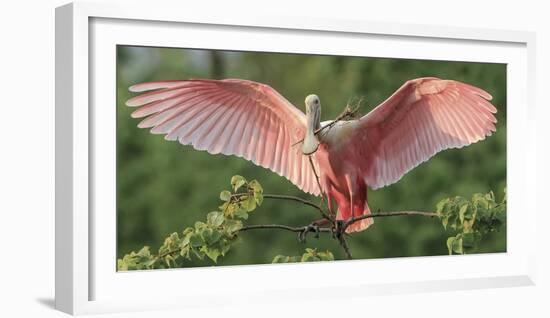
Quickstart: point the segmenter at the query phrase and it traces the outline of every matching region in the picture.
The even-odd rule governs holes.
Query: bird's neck
[[[310,112],[307,114],[306,131],[302,147],[302,152],[307,155],[314,153],[317,149],[319,145],[319,141],[316,135],[315,136],[315,131],[320,128],[320,112]]]

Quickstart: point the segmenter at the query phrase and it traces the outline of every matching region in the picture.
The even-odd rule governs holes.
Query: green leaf
[[[234,213],[234,215],[238,218],[246,220],[248,219],[248,212],[246,210],[242,209],[237,209]]]
[[[210,228],[206,228],[202,231],[201,232],[201,236],[203,239],[205,243],[205,245],[210,245],[212,240],[212,236],[214,231]]]
[[[289,261],[289,256],[280,255],[276,255],[272,261],[272,263],[288,263]]]
[[[328,250],[324,252],[320,252],[317,254],[320,259],[320,260],[325,261],[330,261],[334,260],[334,255]]]
[[[320,261],[320,260],[317,256],[307,253],[306,253],[302,255],[301,262],[307,262]]]
[[[329,250],[322,252],[317,251],[317,249],[313,248],[306,248],[304,253],[300,256],[290,256],[278,255],[273,259],[272,263],[278,263],[301,262],[307,262],[326,261],[330,261],[334,260],[334,256]]]
[[[207,214],[207,223],[213,227],[217,227],[221,226],[225,219],[225,218],[222,212],[214,211]]]
[[[191,248],[190,245],[185,245],[187,246],[182,247],[180,252],[180,256],[184,257],[189,260],[190,260],[190,256],[189,253]]]
[[[463,241],[462,236],[456,238],[455,239],[452,243],[452,248],[454,253],[461,254],[463,254],[464,253],[463,248]]]
[[[164,259],[168,268],[172,268],[174,264],[175,264],[174,259],[171,255],[168,255],[164,257]]]
[[[241,187],[246,184],[246,179],[243,177],[239,175],[236,175],[231,178],[231,184],[234,192],[235,192]]]
[[[455,238],[456,237],[449,237],[446,242],[446,243],[448,250],[449,255],[452,255],[453,253],[453,248],[452,248]]]
[[[243,227],[243,223],[241,221],[237,220],[226,220],[224,224],[224,226],[225,230],[231,234],[232,234],[238,231]]]
[[[462,223],[464,223],[464,220],[468,211],[469,204],[468,206],[468,204],[464,204],[466,205],[461,206],[459,210],[459,215],[461,224]]]
[[[256,201],[254,197],[252,196],[248,196],[246,203],[246,208],[248,212],[251,212],[256,209]]]
[[[252,189],[254,193],[263,193],[263,189],[259,182],[256,180],[252,180],[249,184],[249,188],[251,188]]]
[[[230,200],[231,196],[231,192],[227,190],[223,190],[220,194],[220,198],[222,201],[226,201],[226,202]]]
[[[448,217],[445,217],[441,219],[442,224],[445,230],[447,229],[448,221]]]
[[[208,228],[209,229],[206,229],[202,232],[202,236],[206,244],[210,246],[211,245],[217,242],[221,238],[222,234],[221,232]]]
[[[447,240],[447,246],[449,253],[449,255],[456,254],[464,254],[463,247],[463,241],[462,234],[458,234],[458,235],[453,237],[449,237]]]
[[[194,230],[193,228],[189,227],[187,228],[183,231],[183,235],[186,235],[193,232]]]
[[[207,227],[207,224],[203,223],[205,222],[198,221],[197,222],[196,221],[194,225],[195,227],[195,231],[200,231]]]
[[[156,261],[156,259],[152,259],[150,260],[145,262],[144,265],[147,267],[152,267]]]
[[[117,267],[118,271],[127,271],[128,269],[127,264],[126,264],[124,259],[118,259],[117,262]]]
[[[221,255],[221,251],[219,249],[215,248],[206,248],[204,252],[210,259],[216,263],[217,263],[217,258]]]
[[[449,203],[450,199],[448,198],[441,200],[436,204],[436,210],[437,214],[441,215],[444,210],[445,206]]]
[[[140,256],[150,257],[151,255],[150,251],[150,247],[149,246],[145,246],[141,249],[140,249],[138,253],[136,254]]]
[[[223,212],[224,216],[228,217],[232,217],[236,208],[239,205],[235,203],[225,202],[221,207],[220,205],[220,210]]]
[[[229,251],[231,247],[231,243],[226,240],[221,240],[220,243],[221,255],[224,256]]]
[[[190,237],[190,242],[191,246],[196,247],[204,245],[205,243],[202,237],[199,233],[193,233]]]
[[[195,249],[191,249],[191,250],[196,257],[201,260],[204,258],[205,253],[202,251],[198,251]]]
[[[189,245],[191,236],[193,235],[193,232],[188,232],[183,238],[180,244],[183,247]]]
[[[254,198],[258,206],[260,206],[263,202],[263,194],[259,192],[255,192],[254,194]]]

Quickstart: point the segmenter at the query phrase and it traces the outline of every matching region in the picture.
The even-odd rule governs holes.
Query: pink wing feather
[[[131,114],[135,118],[145,118],[138,124],[139,128],[152,128],[151,133],[164,134],[166,140],[176,140],[185,145],[192,145],[195,149],[208,151],[213,154],[235,155],[247,159],[260,166],[267,168],[288,179],[302,190],[315,195],[319,195],[319,190],[307,157],[302,154],[299,147],[291,146],[304,137],[306,128],[305,115],[271,87],[256,82],[234,79],[224,80],[194,80],[154,82],[137,84],[130,87],[131,92],[147,92],[127,100],[126,104],[131,107],[140,107]]]
[[[349,141],[355,145],[360,144],[361,157],[366,159],[361,165],[362,173],[366,183],[374,189],[386,186],[396,182],[409,171],[442,150],[452,148],[460,148],[483,139],[496,131],[495,125],[497,121],[493,114],[498,110],[488,101],[493,98],[488,93],[476,87],[456,81],[433,78],[420,78],[407,82],[385,101],[359,120],[357,132]]]

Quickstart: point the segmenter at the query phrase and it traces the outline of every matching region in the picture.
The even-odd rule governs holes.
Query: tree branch
[[[258,229],[278,229],[285,230],[293,232],[303,232],[307,230],[308,230],[308,226],[294,227],[289,226],[285,225],[273,224],[267,224],[265,225],[253,225],[245,226],[239,230],[239,232]],[[322,228],[318,228],[319,232],[331,232],[331,228],[320,227]]]
[[[349,226],[358,221],[365,219],[379,217],[385,217],[402,216],[406,215],[410,216],[414,215],[430,217],[435,217],[439,215],[435,212],[413,211],[396,211],[394,212],[380,212],[363,215],[357,217],[353,217],[348,220],[344,223],[342,227],[342,231],[346,232],[345,231]]]
[[[347,242],[344,235],[341,235],[338,240],[344,251],[348,259],[352,259],[353,258],[351,253],[347,244]]]
[[[336,236],[340,245],[341,245],[348,259],[352,259],[352,255],[349,249],[345,236],[346,229],[352,224],[358,221],[365,219],[379,217],[411,216],[417,216],[434,217],[438,215],[436,212],[413,211],[394,211],[392,212],[379,212],[352,218],[343,223],[340,229],[338,229]],[[301,237],[305,237],[304,235],[311,231],[311,227],[310,225],[295,227],[277,224],[268,224],[264,225],[253,225],[245,226],[238,231],[241,232],[262,229],[277,229],[284,230],[296,233],[305,233]],[[331,223],[331,227],[320,227],[313,231],[320,233],[334,233],[334,229],[335,223]]]
[[[433,217],[437,216],[437,213],[433,212],[413,211],[395,211],[391,212],[381,212],[365,215],[359,217],[353,218],[345,222],[342,226],[342,233],[349,226],[355,222],[365,219],[369,218],[382,217],[388,217],[408,215],[416,215],[420,216]],[[285,230],[293,232],[302,232],[309,229],[309,225],[296,227],[278,224],[266,224],[264,225],[253,225],[245,226],[239,230],[239,232],[244,231],[260,229],[278,229]],[[332,229],[327,227],[321,227],[317,230],[322,233],[332,233]]]

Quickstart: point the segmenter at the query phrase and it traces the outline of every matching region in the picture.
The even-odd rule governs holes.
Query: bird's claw
[[[298,241],[302,243],[305,243],[307,234],[311,232],[314,232],[314,237],[318,239],[319,237],[320,230],[319,229],[319,225],[315,223],[312,223],[304,227],[304,230],[298,233]]]

